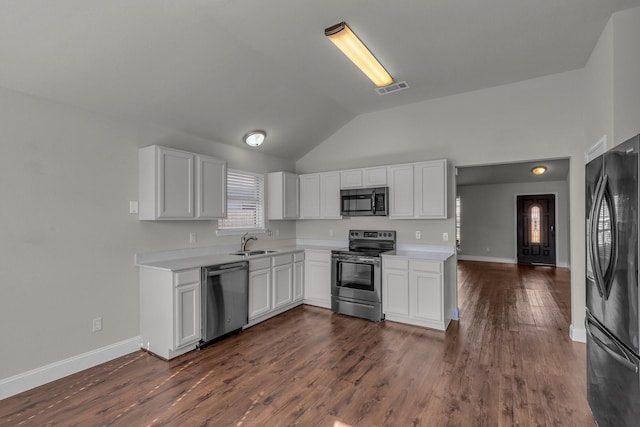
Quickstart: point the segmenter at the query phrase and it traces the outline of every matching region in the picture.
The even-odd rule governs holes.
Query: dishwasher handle
[[[234,263],[232,264],[228,264],[217,266],[207,267],[205,271],[206,271],[206,276],[214,276],[235,271],[243,270],[244,269],[248,269],[248,263]]]

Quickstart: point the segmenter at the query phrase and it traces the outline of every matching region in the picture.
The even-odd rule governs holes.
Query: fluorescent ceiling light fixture
[[[393,83],[393,79],[389,74],[360,40],[350,29],[344,21],[340,23],[325,29],[325,34],[355,65],[378,87],[382,87],[387,86]]]
[[[247,133],[243,138],[244,142],[248,145],[254,147],[261,145],[264,141],[266,137],[266,132],[261,130],[257,130]]]
[[[537,166],[533,168],[532,167],[531,172],[535,175],[540,175],[544,174],[547,170],[548,169],[544,166]]]

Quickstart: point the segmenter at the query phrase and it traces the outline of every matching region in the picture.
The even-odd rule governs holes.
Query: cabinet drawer
[[[412,270],[417,271],[429,272],[441,274],[442,272],[442,262],[433,261],[417,260],[412,260]]]
[[[271,267],[271,258],[273,257],[267,257],[258,259],[254,260],[251,260],[249,264],[249,270],[252,271],[258,270],[267,269]]]
[[[174,273],[174,282],[175,286],[178,286],[190,283],[200,282],[200,271],[199,267],[198,269],[185,270]]]
[[[303,252],[298,252],[293,254],[294,258],[294,262],[304,261],[305,257],[305,253]]]
[[[383,268],[385,268],[407,270],[409,269],[409,259],[399,258],[383,257]]]
[[[272,256],[273,264],[272,262],[273,267],[287,264],[291,264],[293,261],[293,254],[286,254],[282,255]]]

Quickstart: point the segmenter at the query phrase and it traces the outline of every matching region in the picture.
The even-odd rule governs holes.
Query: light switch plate
[[[138,212],[138,201],[129,201],[129,213],[132,214],[137,214]]]

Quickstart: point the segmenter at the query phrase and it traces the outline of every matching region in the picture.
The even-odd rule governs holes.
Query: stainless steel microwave
[[[341,216],[388,216],[388,187],[377,187],[375,188],[369,188],[347,189],[341,190]]]

